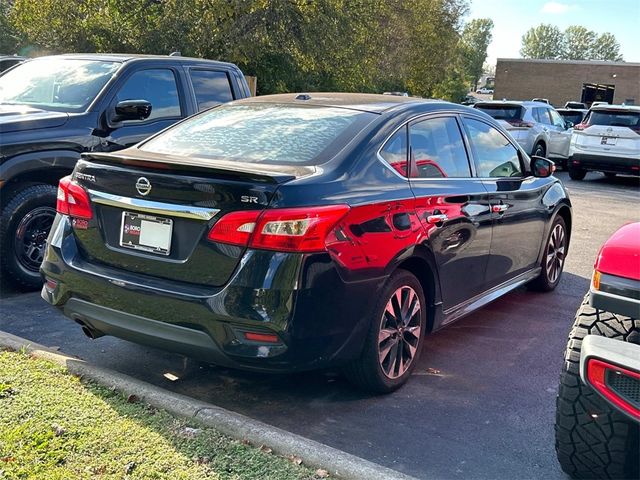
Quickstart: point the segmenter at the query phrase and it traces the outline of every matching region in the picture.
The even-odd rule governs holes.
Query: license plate
[[[172,232],[172,219],[165,218],[130,212],[123,212],[122,219],[120,237],[120,246],[133,249],[164,255],[169,255],[170,251]]]
[[[615,145],[616,143],[617,137],[608,137],[604,136],[602,137],[601,138],[601,145]]]

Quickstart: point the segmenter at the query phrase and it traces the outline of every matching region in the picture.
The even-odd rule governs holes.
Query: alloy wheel
[[[378,354],[379,362],[383,372],[388,378],[393,379],[400,377],[407,371],[416,356],[421,334],[421,306],[418,294],[411,286],[404,285],[396,290],[387,303],[381,321],[378,339]]]
[[[48,207],[40,207],[31,211],[24,216],[20,222],[16,230],[14,247],[17,260],[24,269],[31,272],[38,272],[40,265],[43,260],[46,247],[46,241],[56,213],[55,209]]]
[[[547,276],[550,283],[555,283],[561,274],[565,259],[566,245],[566,235],[563,226],[560,224],[556,224],[550,236],[546,254],[546,264]]]

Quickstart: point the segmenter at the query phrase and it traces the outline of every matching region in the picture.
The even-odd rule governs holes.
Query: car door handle
[[[503,214],[509,207],[509,205],[505,204],[498,204],[492,206],[492,212],[494,213]]]
[[[436,224],[444,222],[448,220],[448,216],[445,214],[435,214],[433,215],[428,215],[426,219],[428,224]]]

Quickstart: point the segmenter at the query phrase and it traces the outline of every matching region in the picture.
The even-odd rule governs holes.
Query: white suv
[[[598,105],[590,109],[582,123],[574,126],[569,151],[569,173],[571,178],[575,180],[582,180],[588,171],[601,171],[607,176],[612,177],[619,173],[623,174],[640,175],[640,106],[612,105]]]

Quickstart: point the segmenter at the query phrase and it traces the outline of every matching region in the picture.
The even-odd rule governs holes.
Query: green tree
[[[477,88],[477,84],[483,72],[483,66],[487,56],[487,49],[492,39],[493,21],[490,19],[474,19],[466,25],[462,33],[461,44],[462,65],[465,75],[472,85],[474,90]]]
[[[598,36],[592,49],[592,54],[591,58],[595,60],[622,61],[623,57],[620,53],[620,45],[613,34],[607,32]]]
[[[597,36],[595,32],[589,30],[582,26],[575,26],[569,26],[564,32],[564,40],[563,38],[564,47],[561,58],[569,60],[585,60],[593,58],[593,49],[595,45]]]
[[[542,24],[529,30],[522,36],[522,46],[519,52],[523,58],[548,59],[557,59],[562,58],[564,45],[564,38],[563,34],[558,27],[546,24]]]

